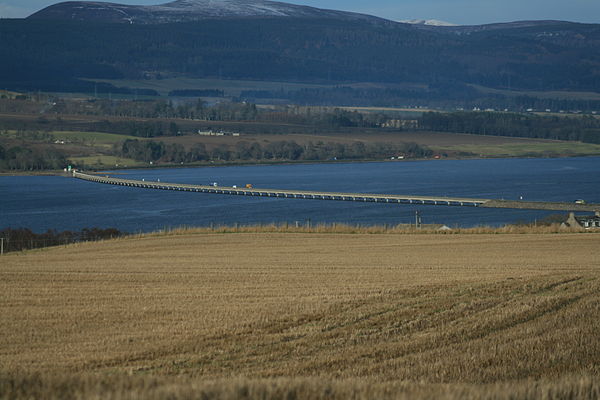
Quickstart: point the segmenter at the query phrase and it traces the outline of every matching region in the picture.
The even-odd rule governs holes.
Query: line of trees
[[[209,106],[201,99],[175,103],[169,100],[160,99],[146,100],[119,100],[96,99],[83,102],[79,101],[58,100],[50,111],[61,114],[77,114],[145,118],[172,118],[223,121],[244,121],[255,120],[258,114],[256,104],[244,102],[222,102]],[[212,90],[207,93],[219,94],[223,91]],[[206,91],[195,91],[190,91],[203,93]]]
[[[180,102],[176,105],[171,101],[159,100],[127,101],[95,100],[86,103],[65,101],[59,102],[53,111],[58,111],[62,113],[147,118],[174,118],[192,120],[215,121],[243,121],[276,122],[300,124],[328,127],[376,127],[389,118],[380,113],[363,113],[341,109],[324,109],[316,111],[299,113],[298,107],[290,106],[280,106],[274,109],[259,110],[256,104],[244,101],[219,103],[209,106],[202,99]],[[153,137],[165,134],[173,135],[173,130],[166,131],[165,127],[159,122],[130,122],[129,134],[134,136],[147,137]]]
[[[119,237],[127,234],[114,228],[109,228],[105,229],[94,227],[92,228],[85,228],[80,231],[63,231],[49,230],[43,233],[36,233],[27,228],[17,228],[19,229],[7,228],[0,231],[0,238],[4,239],[4,252],[18,251],[53,246],[63,245],[77,242],[94,241]]]
[[[61,152],[52,148],[34,148],[19,146],[14,146],[7,148],[0,145],[0,170],[35,170],[62,169],[67,163],[65,155]]]
[[[210,106],[201,99],[182,101],[176,104],[172,101],[163,99],[143,100],[119,100],[97,99],[85,101],[77,101],[66,99],[56,99],[49,111],[56,115],[71,114],[156,119],[176,119],[211,121],[242,121],[275,122],[310,125],[322,127],[376,127],[390,118],[382,113],[363,113],[336,108],[284,106],[260,110],[254,103],[242,101],[222,102]],[[97,130],[143,137],[151,137],[177,134],[178,130],[163,121],[105,121],[97,121],[92,128]],[[61,119],[53,120],[42,115],[36,120],[29,123],[28,129],[44,127],[49,129],[61,127]],[[1,123],[0,129],[23,129],[24,120],[16,124]],[[44,108],[37,108],[36,113],[41,112]],[[309,108],[313,111],[305,111]]]
[[[441,113],[429,112],[423,114],[420,120],[420,128],[426,130],[484,135],[534,138],[560,140],[577,141],[600,144],[600,120],[591,116],[567,117],[554,117],[508,113],[486,112],[471,112]]]
[[[371,143],[355,142],[350,144],[329,142],[310,142],[304,145],[300,145],[294,141],[275,141],[265,145],[255,142],[239,141],[234,146],[220,145],[208,150],[204,144],[195,144],[188,151],[181,144],[167,144],[163,142],[149,141],[142,141],[135,139],[130,139],[123,142],[120,146],[120,156],[146,162],[154,162],[159,161],[172,163],[206,161],[237,161],[280,160],[305,160],[309,161],[330,160],[376,159],[403,156],[409,158],[420,158],[432,156],[433,152],[426,147],[413,143],[392,144],[388,143]]]

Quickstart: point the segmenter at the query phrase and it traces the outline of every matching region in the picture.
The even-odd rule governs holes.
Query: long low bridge
[[[99,183],[140,188],[230,195],[302,199],[329,200],[417,205],[459,206],[493,208],[526,209],[568,211],[587,211],[596,212],[600,211],[600,204],[582,204],[563,202],[540,202],[450,197],[420,196],[389,194],[348,193],[309,191],[251,188],[221,187],[217,186],[171,183],[156,181],[134,180],[82,173],[75,170],[71,175],[76,178]]]

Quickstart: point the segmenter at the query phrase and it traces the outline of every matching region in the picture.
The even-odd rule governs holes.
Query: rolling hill
[[[209,18],[234,17],[293,17],[316,18],[331,18],[349,21],[361,20],[382,23],[387,21],[377,17],[362,14],[332,10],[328,10],[279,2],[264,0],[178,0],[161,5],[147,6],[126,5],[102,2],[73,1],[55,4],[31,15],[29,19],[53,19],[120,23],[135,24],[152,24],[196,21]]]
[[[106,3],[68,2],[46,8],[26,19],[0,20],[0,87],[9,89],[63,91],[93,91],[94,85],[79,79],[160,79],[166,77],[266,80],[323,83],[341,86],[356,82],[376,82],[407,97],[469,98],[477,94],[473,86],[509,90],[523,90],[600,92],[600,25],[552,21],[532,21],[476,26],[440,26],[398,23],[365,15],[255,0],[236,0],[212,2],[201,0],[181,0],[159,6],[126,6]],[[96,90],[115,92],[115,88],[101,85]]]

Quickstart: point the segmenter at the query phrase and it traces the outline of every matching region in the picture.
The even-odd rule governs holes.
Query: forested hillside
[[[106,24],[85,22],[31,20],[0,20],[0,87],[23,90],[76,91],[116,91],[111,87],[78,80],[77,78],[159,78],[175,76],[315,82],[343,85],[348,82],[381,82],[401,84],[409,82],[423,85],[425,92],[470,96],[466,83],[498,88],[553,90],[600,91],[600,26],[568,23],[552,23],[498,30],[458,33],[441,30],[423,30],[404,24],[377,25],[358,21],[350,22],[332,19],[288,18],[256,18],[211,19],[199,22],[147,25]]]

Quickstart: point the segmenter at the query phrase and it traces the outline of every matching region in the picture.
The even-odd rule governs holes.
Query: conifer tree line
[[[287,140],[277,141],[262,145],[257,142],[239,141],[232,147],[222,144],[209,149],[202,143],[195,144],[187,151],[182,144],[166,144],[162,142],[133,139],[128,139],[116,147],[121,157],[130,158],[143,162],[158,161],[173,163],[185,163],[203,161],[281,161],[285,160],[298,161],[304,160],[310,161],[371,159],[378,159],[402,156],[408,158],[420,158],[432,156],[433,152],[426,147],[415,143],[403,143],[399,144],[383,143],[371,143],[355,142],[350,144],[330,142],[313,142],[303,145]]]
[[[511,113],[485,112],[471,112],[441,113],[427,112],[420,118],[420,128],[427,130],[457,133],[466,133],[484,135],[533,138],[584,142],[600,144],[600,119],[590,116],[567,117],[555,116],[554,117]]]

